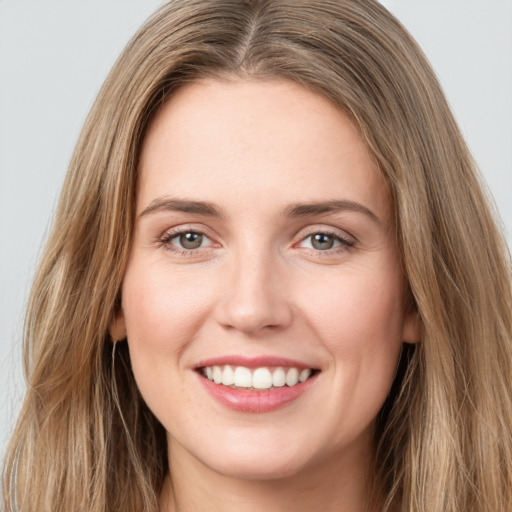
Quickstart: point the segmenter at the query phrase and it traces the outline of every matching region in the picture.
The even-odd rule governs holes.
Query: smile
[[[242,366],[222,365],[215,365],[201,368],[202,375],[212,382],[235,389],[241,389],[257,391],[266,391],[286,387],[292,387],[305,382],[313,375],[314,370],[309,368],[301,369],[294,367],[285,368],[281,367],[266,367],[250,368]]]
[[[317,380],[321,371],[301,362],[279,357],[264,357],[248,358],[237,356],[225,356],[202,362],[195,367],[195,372],[208,395],[221,405],[235,411],[243,413],[267,413],[296,402],[307,394]]]

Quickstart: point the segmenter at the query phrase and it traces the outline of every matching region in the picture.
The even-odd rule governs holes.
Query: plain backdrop
[[[69,160],[82,124],[103,80],[126,42],[147,16],[164,1],[158,0],[0,0],[0,460],[20,406],[24,387],[21,367],[21,339],[24,307],[30,284]],[[512,239],[512,0],[381,0],[413,34],[429,57],[440,79],[463,132],[496,200],[510,244]]]

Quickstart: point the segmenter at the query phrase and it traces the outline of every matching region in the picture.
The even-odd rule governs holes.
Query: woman
[[[32,511],[176,511],[203,510],[491,511],[512,509],[512,310],[510,263],[466,147],[429,65],[409,35],[384,8],[374,1],[185,1],[167,3],[139,31],[113,68],[86,123],[67,176],[53,229],[33,289],[27,320],[26,367],[30,384],[6,463],[4,488],[7,510]]]

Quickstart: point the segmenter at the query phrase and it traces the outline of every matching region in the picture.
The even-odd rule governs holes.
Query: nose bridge
[[[268,327],[277,328],[287,326],[291,320],[291,309],[283,289],[282,268],[280,273],[279,258],[268,244],[256,241],[246,241],[238,246],[233,252],[229,260],[222,304],[220,320],[224,325],[246,333],[253,333]]]

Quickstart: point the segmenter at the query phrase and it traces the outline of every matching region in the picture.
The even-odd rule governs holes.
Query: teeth
[[[283,369],[283,368],[278,367],[280,368],[275,369],[272,376],[272,382],[274,387],[281,387],[285,385],[286,381],[286,375]]]
[[[301,370],[293,367],[287,369],[282,367],[273,368],[261,367],[253,370],[242,366],[233,367],[229,365],[224,366],[216,366],[203,368],[202,372],[205,377],[217,384],[241,388],[250,388],[258,390],[265,390],[282,387],[286,385],[290,387],[304,382],[309,379],[312,374],[312,369],[306,369]]]
[[[299,377],[299,382],[305,382],[311,375],[311,370],[309,369],[305,369],[301,371]]]
[[[286,383],[288,386],[292,386],[296,385],[299,381],[299,373],[298,369],[294,368],[290,368],[287,373],[286,378]]]
[[[234,384],[234,373],[232,368],[228,365],[227,364],[224,368],[222,380],[222,384],[226,386],[229,386]]]
[[[236,367],[234,374],[234,382],[235,386],[240,387],[252,387],[252,376],[251,371],[247,368],[238,366],[240,367]]]
[[[254,371],[252,378],[252,387],[259,389],[269,389],[272,385],[272,375],[270,371],[266,368],[259,368]]]
[[[218,366],[214,366],[213,369],[213,381],[218,384],[222,382],[222,371],[220,367]]]

